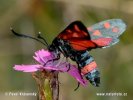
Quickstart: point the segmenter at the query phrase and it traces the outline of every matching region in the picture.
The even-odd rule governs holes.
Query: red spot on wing
[[[104,27],[107,29],[108,28],[110,28],[110,24],[111,23],[108,22],[104,23]]]
[[[96,46],[92,41],[88,40],[84,40],[76,39],[77,40],[72,39],[74,40],[69,40],[69,42],[70,44],[73,49],[78,51],[87,50],[87,49],[92,48]]]
[[[89,31],[93,31],[92,27],[88,27],[87,30]]]
[[[96,62],[94,61],[90,63],[81,69],[81,73],[84,75],[88,73],[89,72],[90,72],[96,68],[97,66]]]
[[[84,37],[89,35],[87,34],[89,33],[84,32],[86,31],[81,30],[81,33]]]
[[[101,36],[101,32],[99,30],[95,30],[93,33],[94,36]]]
[[[59,34],[57,37],[62,39],[67,40],[76,39],[74,38],[78,39],[76,38],[82,39],[86,39],[90,40],[90,34],[89,34],[87,29],[86,28],[80,21],[77,21],[73,22]]]
[[[70,30],[65,30],[69,33],[72,33],[72,31]]]
[[[112,30],[112,32],[116,33],[119,32],[119,28],[118,27],[114,27]]]
[[[73,34],[73,37],[79,37],[79,36],[75,31]]]
[[[74,25],[74,29],[77,31],[80,31],[79,27],[76,25]]]
[[[67,35],[66,37],[64,34],[63,39],[67,39]]]
[[[92,41],[96,44],[97,44],[98,47],[108,46],[112,41],[112,38],[100,38],[98,39],[93,39]]]
[[[75,50],[79,51],[86,50],[94,48],[107,46],[110,45],[111,41],[112,43],[112,38],[100,38],[91,40],[81,39],[77,38],[79,39],[73,39],[69,40],[69,42],[72,48]]]

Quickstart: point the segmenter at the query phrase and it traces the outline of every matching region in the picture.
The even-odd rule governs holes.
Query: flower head
[[[52,70],[60,72],[66,72],[75,78],[78,82],[84,86],[88,85],[87,84],[87,82],[88,81],[84,80],[76,66],[71,64],[67,62],[61,61],[61,59],[56,59],[56,57],[54,53],[52,52],[50,52],[46,50],[42,49],[43,50],[39,50],[35,52],[35,56],[32,57],[40,64],[28,65],[15,65],[13,68],[18,71],[29,72],[34,72],[44,70],[50,71]]]

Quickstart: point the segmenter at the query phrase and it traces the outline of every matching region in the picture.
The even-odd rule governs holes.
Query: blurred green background
[[[121,41],[116,45],[106,49],[99,49],[91,51],[91,55],[95,58],[101,73],[101,86],[97,88],[89,84],[88,87],[80,87],[75,93],[74,90],[78,83],[71,77],[65,73],[60,74],[60,100],[121,100],[132,100],[133,96],[133,33],[133,0],[0,0],[0,100],[36,100],[36,97],[32,97],[28,96],[29,97],[19,96],[5,96],[4,92],[37,92],[37,87],[35,82],[29,73],[18,72],[13,70],[13,66],[16,64],[34,64],[32,57],[37,49],[45,48],[43,45],[35,41],[29,39],[19,38],[13,35],[10,30],[10,27],[13,27],[17,32],[22,33],[28,34],[32,36],[36,36],[39,31],[41,32],[48,42],[50,44],[53,39],[71,22],[75,20],[80,20],[87,26],[92,25],[100,21],[113,18],[121,18],[126,22],[127,26],[127,30],[120,38]],[[127,96],[96,96],[96,93],[111,93],[109,92],[127,93]]]

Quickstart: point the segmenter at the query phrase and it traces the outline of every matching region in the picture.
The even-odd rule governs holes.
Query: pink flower
[[[54,55],[55,54],[46,50],[43,49],[35,52],[35,56],[32,57],[40,64],[30,65],[15,65],[13,68],[18,71],[29,72],[34,72],[42,70],[52,71],[51,70],[62,72],[66,72],[75,78],[81,85],[85,86],[87,85],[87,81],[84,79],[83,78],[75,65],[71,65],[71,64],[67,62],[61,61],[61,59],[57,60],[53,60],[56,58]]]

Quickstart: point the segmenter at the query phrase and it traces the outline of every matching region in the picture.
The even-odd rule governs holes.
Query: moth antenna
[[[48,47],[49,47],[49,45],[46,40],[46,39],[41,36],[41,32],[39,32],[37,37],[43,40]]]
[[[10,29],[14,35],[18,36],[19,37],[29,38],[37,41],[41,43],[47,47],[48,47],[47,44],[46,44],[38,39],[34,37],[33,37],[23,34],[18,33],[14,31],[12,27]]]

